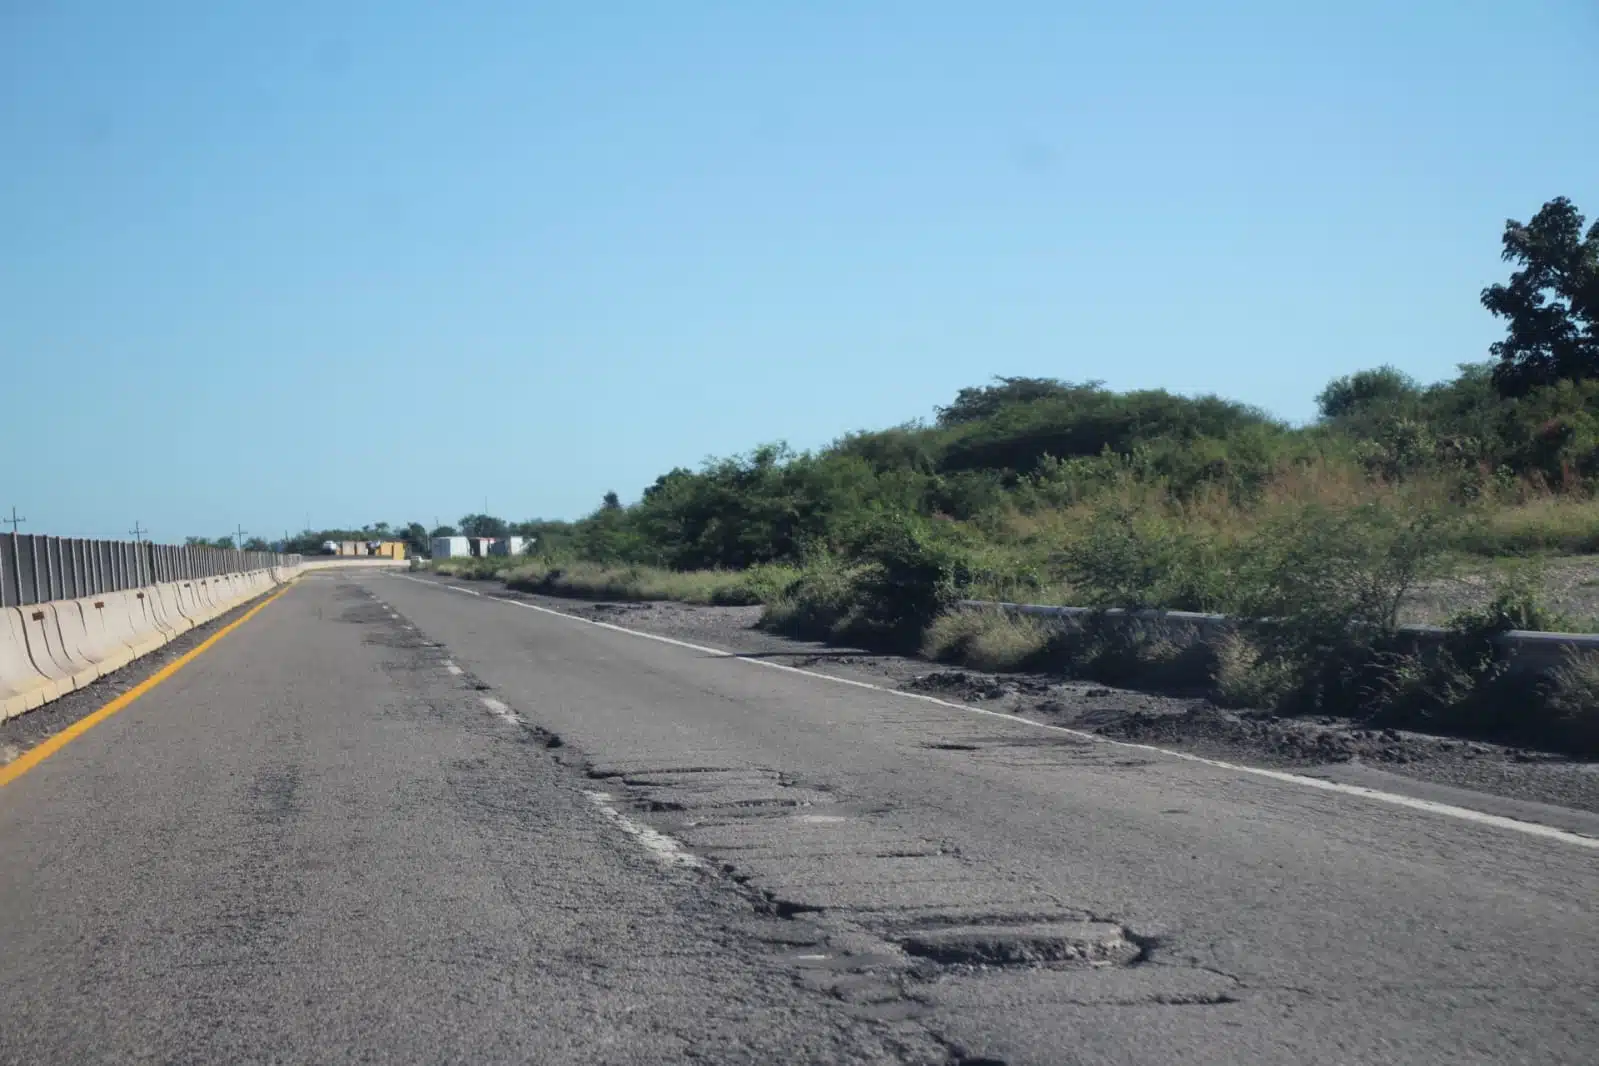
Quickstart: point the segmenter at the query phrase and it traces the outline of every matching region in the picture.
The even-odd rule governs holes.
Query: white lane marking
[[[1539,837],[1598,851],[1599,839],[1541,824],[1389,792],[1264,768],[1248,766],[1139,743],[1118,740],[1062,726],[1039,722],[1016,715],[947,701],[929,695],[893,689],[871,683],[790,666],[594,620],[516,600],[500,599],[499,602],[584,624],[719,657],[733,659],[755,666],[810,677],[984,716],[1003,719],[1040,730],[1064,734],[1095,743],[1163,755],[1216,768],[1323,791],[1359,797],[1401,807]],[[394,575],[421,584],[483,596],[479,592],[441,583]]]
[[[506,704],[499,700],[491,697],[481,697],[481,701],[489,711],[500,717],[509,724],[520,725],[522,721],[517,713],[509,708]]]
[[[685,851],[675,839],[648,826],[634,821],[613,807],[613,798],[609,793],[585,790],[584,795],[592,801],[613,824],[632,837],[654,858],[666,865],[687,868],[699,868],[705,865],[702,859]]]
[[[464,671],[456,664],[447,660],[444,664],[445,669],[451,674],[455,676],[461,676]]]

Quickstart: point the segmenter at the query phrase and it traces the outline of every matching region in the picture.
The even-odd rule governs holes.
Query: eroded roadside
[[[995,674],[945,667],[922,660],[792,639],[755,628],[762,608],[702,606],[673,603],[597,603],[507,590],[494,584],[451,581],[505,598],[523,600],[567,613],[810,670],[889,686],[1124,740],[1152,744],[1214,758],[1314,774],[1379,788],[1394,778],[1504,798],[1512,801],[1599,813],[1599,763],[1512,746],[1397,730],[1362,729],[1333,717],[1287,717],[1225,710],[1204,699],[1176,698],[1039,674]]]
[[[748,630],[756,611],[587,605],[536,596],[508,599],[689,644],[676,648],[497,604],[498,586],[474,582],[471,596],[433,593],[398,578],[380,594],[527,719],[562,739],[554,755],[580,773],[644,848],[748,894],[747,936],[776,946],[803,986],[882,1024],[922,1023],[956,1064],[1091,1061],[1226,1063],[1304,1061],[1447,1062],[1535,1047],[1542,1061],[1582,1061],[1592,1016],[1587,973],[1590,850],[1471,817],[1357,799],[968,712],[955,700],[913,700],[815,680],[826,673],[889,690],[939,672],[927,664],[818,648]],[[813,673],[811,678],[729,662],[716,649]],[[1017,691],[965,694],[985,710],[1028,695]],[[1068,695],[1079,709],[1116,696]]]

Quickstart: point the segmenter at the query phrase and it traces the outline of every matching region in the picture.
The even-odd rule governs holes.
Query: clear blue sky
[[[488,507],[509,518],[579,516],[611,488],[630,500],[661,471],[778,438],[813,448],[845,431],[903,422],[996,374],[1042,375],[1229,395],[1301,420],[1329,377],[1389,361],[1426,380],[1481,357],[1500,329],[1476,304],[1481,286],[1500,277],[1499,229],[1560,194],[1599,214],[1599,6],[1591,0],[1415,0],[1133,2],[675,3],[0,2],[0,435],[7,457],[0,511],[16,502],[37,532],[120,536],[137,518],[161,537],[439,518]]]

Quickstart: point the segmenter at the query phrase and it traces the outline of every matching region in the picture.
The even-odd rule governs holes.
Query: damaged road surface
[[[404,574],[322,575],[301,585],[181,674],[0,791],[0,948],[6,960],[0,1061],[438,1061],[1025,1064],[1084,1063],[1590,1063],[1599,1059],[1599,846],[1577,814],[1560,829],[1169,754],[595,624]]]

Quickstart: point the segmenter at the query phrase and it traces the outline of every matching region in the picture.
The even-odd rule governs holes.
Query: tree
[[[250,537],[244,542],[243,550],[255,552],[266,552],[271,550],[270,545],[263,538],[257,537]]]
[[[406,545],[408,553],[413,556],[425,556],[429,554],[431,546],[427,530],[421,523],[411,522],[406,525],[401,533],[401,537]]]
[[[481,537],[500,538],[508,535],[508,524],[504,519],[484,514],[470,514],[460,519],[459,524],[461,534],[471,537]]]
[[[614,491],[609,491],[604,494],[602,501],[602,509],[608,511],[620,510],[622,507],[618,494]]]
[[[1028,404],[1041,400],[1070,398],[1086,392],[1093,393],[1101,390],[1102,382],[1092,381],[1079,384],[1044,378],[997,376],[994,385],[962,388],[950,405],[937,408],[937,420],[940,426],[954,426],[991,418],[1005,408]]]
[[[1319,410],[1323,419],[1332,419],[1356,413],[1378,406],[1395,407],[1406,401],[1418,399],[1421,391],[1415,380],[1390,365],[1371,370],[1366,370],[1331,381],[1316,398]]]
[[[1521,265],[1506,284],[1495,284],[1483,290],[1480,301],[1489,312],[1508,321],[1507,337],[1489,348],[1498,361],[1493,381],[1503,396],[1522,396],[1536,388],[1562,381],[1599,377],[1599,220],[1583,235],[1584,218],[1570,201],[1560,196],[1548,202],[1526,225],[1509,219],[1504,228],[1502,260]]]
[[[447,525],[440,525],[432,530],[429,537],[452,537],[458,535],[458,531],[455,526]]]

